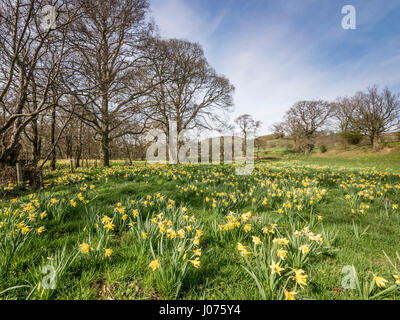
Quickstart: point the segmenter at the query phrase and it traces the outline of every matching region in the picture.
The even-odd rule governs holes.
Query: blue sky
[[[280,121],[286,111],[298,100],[311,99],[320,99],[333,100],[339,96],[350,95],[371,85],[387,86],[396,92],[400,92],[400,0],[196,0],[150,0],[152,14],[163,37],[181,38],[200,43],[204,48],[207,59],[217,72],[226,75],[236,87],[234,112],[231,116],[232,119],[241,114],[248,113],[264,124],[261,133],[266,133],[273,122]],[[344,16],[341,12],[343,5],[352,5],[356,8],[357,30],[343,30],[341,23]]]

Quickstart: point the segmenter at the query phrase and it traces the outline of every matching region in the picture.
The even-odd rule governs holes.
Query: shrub
[[[363,137],[361,133],[360,132],[350,131],[346,131],[341,133],[340,132],[340,136],[349,144],[353,145],[357,145],[362,141]]]
[[[328,152],[326,151],[328,150],[326,145],[321,145],[319,148],[321,152],[322,153]]]

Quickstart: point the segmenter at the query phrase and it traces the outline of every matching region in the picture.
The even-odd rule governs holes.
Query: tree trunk
[[[108,88],[105,84],[101,89],[102,94],[101,109],[101,159],[103,167],[110,167],[110,130],[109,132],[110,126],[109,112],[108,103]],[[104,70],[106,70],[106,66],[104,66]],[[106,78],[106,76],[103,77]]]
[[[314,145],[311,143],[307,143],[304,148],[305,155],[308,156],[309,156],[314,148]]]
[[[109,167],[110,165],[110,143],[108,135],[108,133],[103,132],[101,142],[101,156],[102,166],[105,167]]]
[[[40,158],[41,150],[41,140],[39,136],[39,132],[38,128],[37,119],[35,118],[32,122],[33,137],[32,140],[32,151],[33,159],[32,157],[33,166],[36,167],[39,162]]]
[[[71,157],[70,160],[70,168],[72,174],[74,171],[73,159]]]
[[[81,152],[78,150],[77,149],[75,160],[75,167],[78,168],[80,167],[81,159]]]
[[[18,160],[19,154],[22,148],[21,144],[17,143],[13,148],[7,149],[1,152],[0,157],[0,164],[3,164],[7,166],[15,166]]]
[[[66,141],[66,155],[67,159],[71,159],[73,156],[73,145],[72,138],[69,134],[68,137],[67,135],[65,139]]]
[[[82,142],[82,137],[83,123],[84,122],[80,121],[80,125],[78,133],[78,145],[76,155],[76,168],[80,167],[80,163],[82,156],[83,147]],[[83,162],[83,159],[82,160]],[[82,165],[83,167],[83,164]]]
[[[297,137],[293,137],[293,150],[297,152],[298,150],[299,152],[298,139]]]
[[[378,150],[379,150],[381,145],[380,142],[380,137],[376,134],[374,134],[372,138],[372,144],[373,150],[377,151]]]
[[[131,153],[129,147],[127,143],[125,143],[125,145],[126,151],[128,156],[129,164],[132,165],[132,160]]]

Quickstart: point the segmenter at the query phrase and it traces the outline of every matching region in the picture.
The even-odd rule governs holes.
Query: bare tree
[[[369,87],[366,92],[359,92],[350,98],[341,99],[338,104],[338,109],[340,113],[342,120],[346,127],[353,128],[369,138],[372,146],[376,151],[380,146],[382,135],[399,126],[400,122],[400,96],[392,93],[388,88],[384,88],[380,93],[379,88],[376,86]]]
[[[131,119],[138,116],[141,104],[141,100],[149,90],[149,86],[146,81],[146,62],[142,54],[141,47],[152,31],[152,26],[145,21],[149,5],[147,0],[78,0],[84,7],[84,17],[74,24],[74,32],[68,39],[69,45],[76,50],[76,55],[69,61],[72,76],[65,78],[65,84],[71,92],[75,93],[79,104],[87,109],[83,113],[77,114],[85,124],[91,127],[99,135],[103,166],[109,166],[110,156],[110,144],[113,140],[127,134],[135,134],[128,126],[123,130],[118,130]]]
[[[361,142],[363,136],[361,133],[361,129],[359,125],[352,121],[355,117],[355,107],[360,96],[356,95],[352,97],[341,97],[337,98],[333,105],[334,105],[334,110],[333,117],[336,123],[340,135],[347,143],[351,144],[356,145]]]
[[[285,130],[286,132],[285,126],[283,122],[278,122],[280,123],[275,123],[272,125],[270,130],[272,131],[275,139],[280,139],[285,137]]]
[[[195,129],[216,130],[223,124],[222,115],[233,106],[232,95],[234,88],[226,77],[217,74],[215,70],[209,65],[199,44],[177,39],[164,40],[152,39],[148,48],[149,52],[148,56],[151,61],[150,76],[159,84],[155,86],[155,90],[149,94],[148,105],[146,112],[151,121],[164,131],[168,139],[169,135],[170,121],[176,121],[178,135],[184,130]]]
[[[255,136],[257,131],[260,127],[262,123],[261,121],[255,121],[250,114],[243,114],[235,119],[234,121],[238,126],[240,130],[240,132],[245,141],[246,141],[249,136]]]
[[[243,114],[234,120],[235,124],[239,127],[240,135],[242,136],[243,140],[243,147],[242,145],[243,150],[247,150],[247,142],[249,138],[253,138],[254,140],[254,144],[257,150],[257,159],[259,152],[260,146],[259,142],[256,138],[256,134],[262,123],[261,121],[255,121],[250,114]]]
[[[333,111],[333,105],[325,101],[319,100],[317,101],[300,101],[296,103],[287,111],[284,123],[288,133],[294,140],[295,144],[295,148],[298,148],[302,150],[307,154],[311,152],[315,145],[315,136],[317,132],[323,128],[326,124]]]

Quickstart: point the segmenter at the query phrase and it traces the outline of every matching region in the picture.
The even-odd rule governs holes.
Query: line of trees
[[[125,155],[130,159],[143,156],[144,141],[141,134],[147,130],[155,127],[163,129],[168,135],[169,121],[174,120],[178,125],[178,132],[195,127],[213,129],[223,126],[223,114],[231,109],[234,88],[226,77],[220,75],[209,65],[199,44],[177,39],[161,39],[158,35],[156,26],[149,15],[149,0],[2,0],[0,7],[0,166],[14,166],[18,160],[38,173],[48,160],[54,170],[57,157],[74,159],[78,167],[84,159],[100,157],[103,166],[109,166],[111,154]],[[53,6],[56,12],[55,23],[50,25],[46,19],[50,18],[43,10],[47,4]]]
[[[368,137],[374,150],[378,150],[381,146],[383,135],[393,130],[400,130],[400,95],[392,93],[388,88],[380,89],[375,85],[362,92],[358,92],[354,95],[350,97],[339,97],[333,102],[324,101],[320,100],[316,101],[300,101],[295,103],[286,113],[283,121],[279,123],[274,124],[272,128],[276,137],[290,136],[294,142],[294,149],[303,151],[305,154],[309,154],[314,148],[317,134],[329,128],[334,128],[344,138],[350,143],[357,144],[364,137]]]

